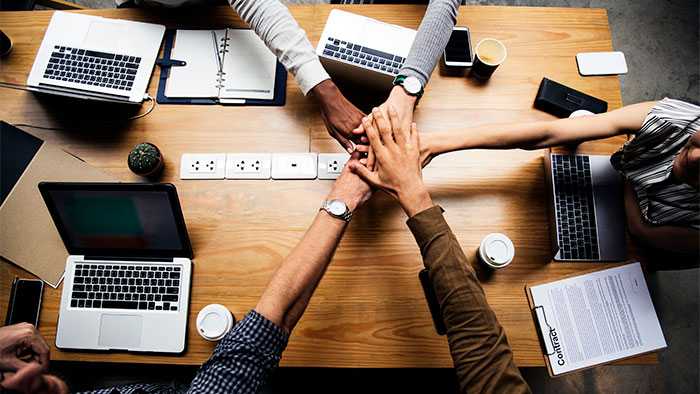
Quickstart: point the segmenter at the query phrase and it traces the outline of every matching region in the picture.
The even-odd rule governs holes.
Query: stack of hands
[[[47,344],[33,325],[26,323],[15,324],[15,325],[0,327],[0,392],[6,391],[24,393],[57,393],[69,393],[68,389],[64,382],[52,375],[47,375],[49,362],[49,348]]]
[[[369,116],[365,116],[338,91],[336,105],[352,109],[337,112],[330,110],[321,101],[322,115],[330,134],[340,142],[352,155],[345,169],[337,181],[329,198],[341,198],[352,211],[369,198],[372,188],[378,188],[385,191],[397,200],[409,217],[433,206],[432,201],[422,179],[422,165],[427,164],[429,158],[425,151],[421,151],[419,134],[413,121],[413,112],[416,98],[406,94],[402,88],[398,86],[392,90],[386,102],[374,109]]]

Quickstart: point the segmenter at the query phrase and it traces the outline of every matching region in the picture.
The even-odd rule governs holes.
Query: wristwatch
[[[393,83],[394,86],[400,85],[408,95],[416,97],[419,100],[423,94],[424,90],[422,84],[417,78],[413,76],[397,75],[394,80]]]
[[[348,207],[344,202],[340,200],[335,199],[333,200],[325,200],[320,210],[324,210],[331,216],[345,221],[349,223],[352,217],[352,213]]]

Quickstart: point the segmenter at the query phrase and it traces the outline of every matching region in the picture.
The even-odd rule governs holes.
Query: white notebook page
[[[640,354],[667,347],[639,262],[626,265],[532,287],[530,289],[539,327],[542,332],[553,375],[559,374]]]
[[[177,30],[171,55],[171,59],[185,61],[187,65],[180,67],[171,67],[165,91],[165,96],[173,98],[214,98],[218,96],[217,79],[218,63],[215,56],[219,48],[215,48],[211,30]],[[224,36],[226,30],[214,30],[218,43]]]
[[[262,40],[252,30],[242,29],[228,29],[228,51],[224,57],[223,65],[225,82],[218,96],[223,99],[231,98],[262,99],[270,100],[274,98],[275,73],[277,60],[274,54],[267,48]]]

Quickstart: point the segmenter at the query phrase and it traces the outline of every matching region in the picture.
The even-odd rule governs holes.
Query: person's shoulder
[[[657,104],[651,109],[650,114],[658,118],[673,121],[681,121],[685,122],[694,119],[700,115],[700,106],[692,102],[688,101],[670,98],[667,97],[655,103]]]

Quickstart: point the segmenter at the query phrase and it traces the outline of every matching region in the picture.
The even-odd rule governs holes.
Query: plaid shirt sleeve
[[[261,315],[253,310],[220,341],[209,360],[201,367],[194,379],[188,393],[257,393],[264,383],[270,372],[278,366],[283,351],[286,347],[289,334]]]

